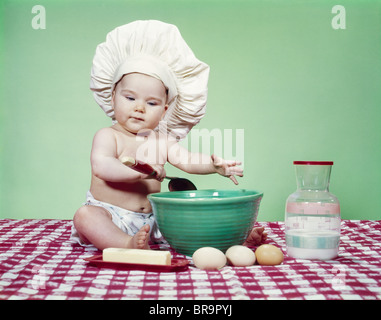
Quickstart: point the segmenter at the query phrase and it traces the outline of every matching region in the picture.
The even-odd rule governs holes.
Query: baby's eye
[[[130,96],[126,96],[127,101],[128,100],[133,101],[136,100],[134,98]]]
[[[159,103],[155,102],[151,101],[152,102],[148,102],[148,105],[153,106],[155,106]]]

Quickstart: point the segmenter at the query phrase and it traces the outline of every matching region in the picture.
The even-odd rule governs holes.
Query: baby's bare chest
[[[167,149],[168,151],[167,143],[164,139],[160,139],[155,137],[144,137],[128,138],[121,136],[117,136],[117,142],[116,151],[118,159],[128,156],[150,164],[162,164],[164,165],[167,161]]]

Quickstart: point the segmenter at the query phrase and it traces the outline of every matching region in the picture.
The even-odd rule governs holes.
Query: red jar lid
[[[333,165],[333,161],[294,161],[293,164],[296,165]]]

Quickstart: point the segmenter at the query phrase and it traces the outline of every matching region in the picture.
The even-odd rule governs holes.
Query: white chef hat
[[[181,139],[185,137],[191,128],[199,122],[205,113],[207,97],[207,86],[209,74],[209,66],[197,59],[182,37],[176,26],[154,20],[136,21],[116,28],[107,35],[105,42],[98,45],[93,61],[91,73],[90,89],[94,92],[94,98],[107,115],[114,120],[114,111],[111,105],[112,92],[117,82],[126,74],[137,72],[152,76],[162,81],[168,92],[168,109],[163,120],[166,121],[168,131]]]

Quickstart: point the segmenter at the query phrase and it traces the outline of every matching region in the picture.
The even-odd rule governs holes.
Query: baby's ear
[[[161,119],[162,121],[168,109],[168,105],[166,104],[164,107],[164,109]]]
[[[114,107],[114,103],[115,91],[115,87],[114,90],[112,92],[111,102],[111,106]]]

